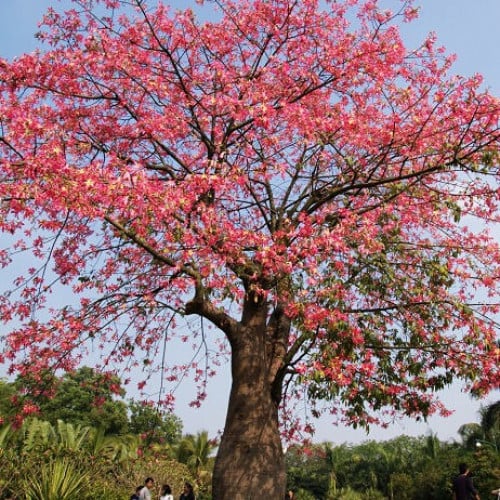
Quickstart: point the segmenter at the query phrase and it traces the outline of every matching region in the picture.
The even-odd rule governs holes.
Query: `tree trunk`
[[[241,330],[231,338],[232,354],[232,384],[224,431],[216,459],[213,477],[213,500],[237,500],[268,499],[277,500],[284,497],[286,485],[286,474],[278,421],[278,409],[281,392],[276,389],[276,349],[270,338],[272,333],[261,315],[256,314],[249,324],[244,321],[240,324]]]

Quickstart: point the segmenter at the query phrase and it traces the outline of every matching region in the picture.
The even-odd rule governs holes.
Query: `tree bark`
[[[272,333],[277,329],[266,327],[265,316],[254,309],[254,316],[243,320],[237,333],[230,338],[232,350],[232,383],[225,426],[214,468],[212,492],[214,500],[247,500],[267,498],[277,500],[284,497],[286,482],[285,466],[279,430],[278,409],[281,393],[276,388],[276,351]]]

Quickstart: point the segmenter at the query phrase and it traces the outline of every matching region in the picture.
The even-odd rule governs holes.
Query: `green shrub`
[[[27,500],[78,500],[85,496],[85,492],[88,488],[89,471],[82,471],[68,462],[66,459],[56,459],[46,464],[42,465],[39,476],[27,478],[25,486],[26,496]]]

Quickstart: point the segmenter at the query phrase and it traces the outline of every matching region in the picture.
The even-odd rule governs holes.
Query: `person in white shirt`
[[[147,478],[146,478],[144,487],[141,490],[139,495],[139,499],[142,500],[152,500],[152,496],[151,491],[154,485],[154,481],[153,478],[149,477]]]
[[[160,495],[160,500],[174,500],[174,496],[173,498],[171,487],[167,484],[163,484],[165,485],[162,485]]]

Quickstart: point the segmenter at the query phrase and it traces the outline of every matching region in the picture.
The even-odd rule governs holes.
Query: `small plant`
[[[27,480],[26,489],[26,498],[30,500],[75,500],[82,498],[82,494],[87,484],[88,472],[84,472],[73,466],[65,459],[56,459],[41,467],[39,476]]]

